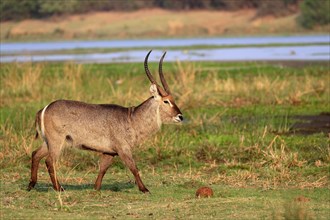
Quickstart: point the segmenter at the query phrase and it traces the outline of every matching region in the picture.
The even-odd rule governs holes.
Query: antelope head
[[[159,110],[159,115],[161,122],[165,124],[172,123],[178,123],[183,121],[183,116],[180,110],[176,104],[170,90],[168,85],[163,74],[162,67],[163,60],[166,54],[166,51],[163,55],[160,60],[159,67],[159,74],[161,82],[163,86],[162,88],[156,81],[150,72],[148,66],[148,57],[152,51],[151,49],[145,58],[144,65],[146,74],[152,84],[150,88],[150,91],[153,96],[154,99],[158,102]]]

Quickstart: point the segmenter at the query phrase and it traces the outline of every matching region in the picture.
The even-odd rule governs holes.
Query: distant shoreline
[[[225,37],[277,35],[286,36],[290,35],[311,34],[329,34],[330,25],[315,28],[311,30],[307,30],[300,27],[296,21],[298,13],[282,17],[267,16],[265,17],[256,17],[256,10],[252,9],[240,10],[231,12],[223,11],[196,10],[184,12],[178,12],[160,9],[143,9],[138,11],[126,12],[97,12],[78,15],[62,16],[45,19],[30,19],[19,21],[13,21],[1,22],[1,33],[0,38],[2,43],[7,42],[38,42],[76,40],[105,40],[128,39],[147,39],[203,37]]]

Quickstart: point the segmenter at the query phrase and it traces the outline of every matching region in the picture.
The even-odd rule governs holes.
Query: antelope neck
[[[131,111],[130,116],[131,114],[131,120],[132,126],[136,132],[136,133],[139,137],[139,139],[142,139],[156,132],[160,129],[162,123],[160,118],[159,109],[159,104],[155,101],[153,97],[151,97],[138,106],[134,108],[131,107],[129,111]],[[133,113],[132,111],[133,108]]]

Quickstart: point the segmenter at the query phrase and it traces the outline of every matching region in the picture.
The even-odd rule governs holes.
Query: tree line
[[[319,24],[321,25],[329,23],[329,16],[330,0],[0,0],[0,21],[19,20],[30,18],[45,18],[53,16],[73,14],[79,14],[97,11],[130,11],[147,8],[160,8],[172,10],[195,10],[199,9],[218,10],[225,10],[229,11],[252,8],[257,10],[257,16],[263,16],[267,15],[278,16],[283,16],[294,13],[301,9],[301,15],[298,20],[304,27],[312,27]]]

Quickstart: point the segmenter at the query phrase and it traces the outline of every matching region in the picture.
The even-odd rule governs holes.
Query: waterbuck
[[[31,179],[27,190],[30,190],[34,187],[37,181],[37,174],[39,163],[42,158],[46,157],[46,164],[54,190],[60,191],[63,190],[56,176],[55,165],[63,148],[69,145],[81,149],[90,150],[102,153],[100,161],[100,168],[98,176],[95,183],[95,189],[100,190],[102,180],[114,157],[118,155],[133,174],[139,190],[145,193],[150,191],[145,186],[140,178],[138,170],[132,155],[132,148],[145,140],[152,134],[158,131],[163,123],[179,123],[183,121],[182,113],[175,103],[162,71],[162,64],[166,51],[161,58],[159,65],[159,75],[163,88],[159,85],[151,74],[148,68],[148,58],[151,52],[150,50],[145,58],[144,65],[146,74],[152,84],[150,87],[150,92],[152,96],[136,107],[124,107],[112,104],[89,104],[77,101],[61,100],[54,101],[39,111],[36,115],[36,137],[41,136],[43,140],[42,145],[36,150],[32,154]]]

